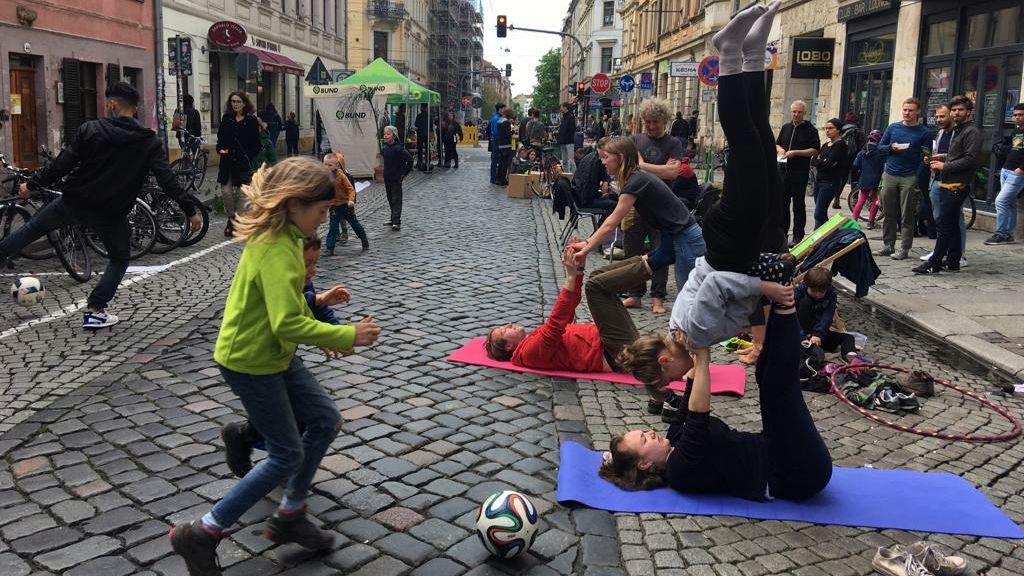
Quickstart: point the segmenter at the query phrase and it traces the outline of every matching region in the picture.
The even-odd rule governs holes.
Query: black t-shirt
[[[776,143],[787,151],[791,150],[820,149],[821,144],[817,129],[809,122],[805,121],[795,127],[790,121],[782,126]],[[795,157],[787,159],[787,169],[791,170],[800,169],[807,171],[810,167],[810,157]]]
[[[696,221],[682,201],[674,195],[670,187],[658,178],[641,170],[636,170],[627,180],[620,193],[636,196],[634,206],[637,212],[646,223],[658,230],[671,234],[675,234],[685,229]]]
[[[667,133],[660,138],[653,138],[643,133],[630,136],[645,163],[659,165],[665,165],[671,160],[680,160],[683,156],[683,149],[679,140]],[[666,184],[670,184],[674,178],[665,180]]]
[[[1017,129],[1011,136],[1011,147],[1004,163],[1003,168],[1010,170],[1015,170],[1024,167],[1024,129]]]

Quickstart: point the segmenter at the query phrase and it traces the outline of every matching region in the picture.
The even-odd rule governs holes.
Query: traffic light
[[[576,93],[581,96],[585,94],[586,89],[586,85],[585,82],[578,82],[576,85]]]
[[[507,37],[507,17],[504,15],[497,15],[497,37],[502,38]]]
[[[505,69],[505,76],[510,78],[511,74],[512,68],[511,64],[506,64]]]

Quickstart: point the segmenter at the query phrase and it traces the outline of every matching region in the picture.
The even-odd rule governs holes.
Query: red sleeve
[[[575,311],[582,298],[582,292],[583,274],[578,274],[573,291],[562,289],[553,307],[550,315],[543,325],[533,332],[539,336],[539,343],[554,344],[560,341],[567,325],[573,322],[575,318]]]

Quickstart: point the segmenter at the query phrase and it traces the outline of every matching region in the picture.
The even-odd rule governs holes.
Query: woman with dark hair
[[[814,214],[815,228],[822,226],[828,219],[828,209],[833,200],[841,193],[844,175],[848,174],[849,167],[847,146],[842,138],[841,129],[842,123],[837,117],[827,121],[824,128],[826,141],[821,147],[817,155],[812,159],[811,164],[817,168],[814,189],[815,207]]]
[[[220,156],[217,182],[222,187],[222,199],[227,220],[224,234],[230,238],[233,234],[233,221],[238,211],[240,196],[240,186],[249,184],[252,174],[252,161],[261,150],[259,121],[255,115],[255,109],[249,97],[242,91],[235,91],[230,93],[225,106],[225,111],[218,130],[216,148]]]

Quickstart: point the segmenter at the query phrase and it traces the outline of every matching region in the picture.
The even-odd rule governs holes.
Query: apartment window
[[[329,5],[329,0],[323,0],[323,14],[322,29],[326,32],[328,28],[327,25],[330,13],[328,3]]]
[[[388,33],[383,31],[373,31],[373,53],[374,59],[379,58],[388,59]]]
[[[614,1],[605,1],[603,4],[603,26],[608,27],[614,25]]]
[[[281,9],[282,13],[287,13],[287,1],[289,0],[281,0]]]
[[[613,47],[601,47],[601,71],[607,73],[612,71],[613,61]]]

